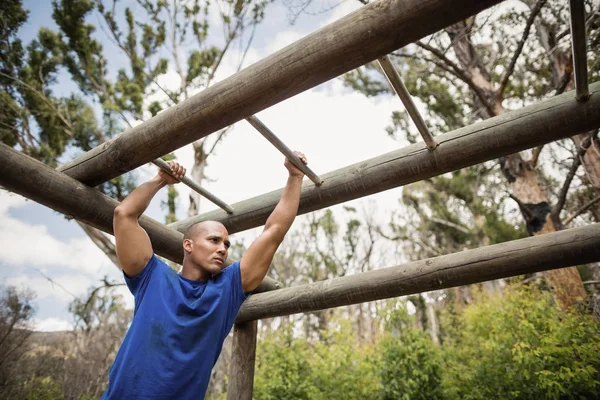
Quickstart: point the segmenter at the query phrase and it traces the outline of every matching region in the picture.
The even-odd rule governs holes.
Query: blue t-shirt
[[[209,382],[211,371],[218,358],[224,341],[231,329],[241,305],[247,297],[242,290],[240,263],[236,262],[225,269],[219,274],[206,281],[193,281],[179,275],[154,255],[144,269],[136,278],[125,277],[127,285],[135,298],[135,304],[133,321],[118,352],[109,374],[109,385],[101,399],[195,399],[203,399]]]

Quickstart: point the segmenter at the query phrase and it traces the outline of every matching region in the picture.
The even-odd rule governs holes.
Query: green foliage
[[[450,398],[472,399],[493,398],[511,399],[532,398],[592,398],[600,395],[600,324],[590,315],[577,311],[566,313],[558,310],[549,293],[530,288],[508,289],[504,297],[489,297],[481,295],[475,305],[468,307],[459,319],[457,327],[451,335],[445,351],[445,361],[444,386]]]
[[[413,327],[404,307],[392,311],[390,317],[387,328],[388,333],[378,345],[381,358],[378,367],[381,384],[381,398],[387,400],[397,399],[410,400],[416,400],[439,399],[443,398],[442,387],[442,370],[440,349],[435,346],[428,335],[422,330]]]
[[[323,333],[324,341],[312,344],[303,338],[294,338],[289,328],[273,334],[262,340],[257,349],[257,363],[254,398],[258,400],[269,399],[297,399],[324,400],[342,397],[349,400],[378,399],[379,383],[376,376],[372,354],[369,349],[356,348],[349,322],[343,322],[337,327]]]
[[[35,379],[27,385],[26,393],[26,399],[31,400],[52,400],[63,399],[63,393],[61,385],[57,382],[53,381],[50,377],[46,377],[42,378],[37,378]]]
[[[293,338],[289,329],[278,333],[261,341],[257,348],[257,360],[256,365],[254,398],[258,400],[293,399],[301,400],[308,399],[312,392],[312,384],[311,380],[312,370],[310,363],[308,343],[304,340]]]
[[[428,334],[416,326],[415,315],[408,315],[405,301],[393,301],[382,314],[386,332],[377,342],[358,347],[349,323],[331,322],[321,341],[313,342],[293,335],[291,326],[265,336],[257,348],[257,367],[255,381],[255,399],[320,399],[344,397],[350,399],[535,399],[591,399],[600,397],[600,322],[584,311],[562,312],[555,305],[550,294],[531,287],[516,286],[507,288],[505,294],[493,296],[476,294],[474,302],[457,315],[447,314],[442,321],[447,332],[442,346],[434,345]]]

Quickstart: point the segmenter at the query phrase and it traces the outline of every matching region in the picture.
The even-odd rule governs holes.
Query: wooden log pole
[[[315,172],[301,161],[299,157],[282,141],[259,119],[253,115],[246,118],[247,122],[252,126],[260,133],[276,148],[295,166],[303,172],[316,186],[320,186],[323,182]]]
[[[574,78],[576,89],[576,97],[578,101],[586,101],[590,96],[588,84],[587,44],[585,9],[585,5],[583,0],[570,0],[570,24],[574,72]]]
[[[510,154],[600,127],[600,82],[589,85],[592,95],[587,102],[577,102],[571,93],[567,93],[448,133],[436,136],[439,145],[433,150],[429,150],[424,143],[419,143],[322,175],[324,182],[319,188],[309,182],[305,182],[302,189],[299,214],[307,213],[330,206],[404,185]],[[279,200],[283,188],[234,204],[235,214],[230,216],[220,210],[212,211],[168,225],[179,231],[185,231],[191,224],[206,220],[216,220],[221,222],[233,233],[263,225]]]
[[[295,95],[318,85],[448,26],[475,14],[501,1],[497,0],[377,0],[341,19],[305,37],[264,59],[206,89],[200,93],[101,145],[63,166],[59,170],[88,185],[95,186],[171,152],[181,147]]]
[[[437,144],[434,138],[413,101],[411,96],[403,82],[400,76],[389,57],[387,55],[378,59],[378,63],[383,71],[392,87],[401,100],[405,108],[422,137],[427,147],[431,150],[436,148]]]
[[[229,205],[207,190],[203,188],[196,182],[187,176],[187,175],[182,178],[181,182],[225,211],[229,214],[233,214],[234,209]],[[170,165],[165,161],[160,158],[152,161],[152,163],[171,175],[170,170]]]
[[[245,303],[238,315],[236,322],[240,323],[252,320],[319,310],[447,288],[524,274],[600,261],[600,223],[498,244],[383,269],[375,270],[351,276],[340,277],[305,285],[282,289],[253,296]]]
[[[19,194],[57,211],[113,235],[113,218],[114,210],[119,203],[115,200],[101,193],[97,190],[85,185],[46,165],[1,143],[0,145],[0,185],[11,191]],[[181,264],[183,260],[183,250],[182,246],[183,234],[143,215],[139,220],[141,226],[147,231],[152,243],[153,248],[156,253],[172,261]]]
[[[90,225],[107,233],[113,234],[113,227],[112,223],[114,210],[119,203],[113,199],[65,175],[42,163],[11,148],[4,144],[0,143],[0,185],[6,189],[24,196],[57,211]],[[180,265],[183,261],[183,250],[182,246],[183,234],[160,223],[146,216],[142,216],[139,220],[141,226],[148,232],[154,251],[160,255]],[[276,289],[282,286],[271,278],[267,277],[255,291],[255,293]]]
[[[229,372],[229,381],[227,393],[227,400],[252,400],[255,365],[255,361],[257,334],[257,320],[234,324],[234,331],[232,357]]]

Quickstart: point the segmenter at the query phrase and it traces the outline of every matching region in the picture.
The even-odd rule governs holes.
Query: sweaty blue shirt
[[[239,262],[234,263],[212,278],[206,281],[194,281],[182,277],[154,255],[144,269],[136,278],[125,278],[127,285],[136,299],[133,320],[110,371],[108,388],[101,399],[195,399],[203,399],[209,382],[211,371],[220,353],[223,342],[231,329],[241,305],[246,298],[242,288]]]

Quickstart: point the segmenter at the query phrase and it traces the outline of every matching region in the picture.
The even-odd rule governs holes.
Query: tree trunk
[[[546,52],[551,63],[552,81],[555,88],[559,90],[564,81],[568,83],[564,86],[565,90],[573,90],[572,63],[572,59],[570,54],[566,54],[557,47],[557,24],[547,23],[539,17],[535,22],[536,31],[539,42]],[[586,174],[587,182],[593,189],[593,192],[600,197],[600,142],[596,136],[592,140],[589,149],[582,158],[582,164]],[[578,150],[583,141],[587,139],[588,133],[573,136],[572,139]],[[596,204],[590,210],[596,221],[600,223],[600,204]],[[531,10],[535,7],[535,1],[531,0],[523,0]]]
[[[529,161],[524,159],[520,152],[503,157],[499,160],[503,172],[511,186],[513,197],[518,203],[527,225],[527,229],[530,235],[537,235],[552,232],[557,230],[550,217],[550,207],[546,196],[539,184],[537,173]],[[484,119],[505,112],[501,96],[497,95],[491,80],[491,76],[479,59],[477,53],[470,40],[469,36],[472,23],[467,20],[448,27],[446,31],[452,42],[452,46],[461,66],[470,77],[472,81],[485,95],[488,101],[486,106],[479,97],[475,96],[475,105],[481,104],[479,113]],[[586,293],[577,269],[573,266],[562,270],[545,272],[546,279],[556,293],[557,300],[561,307],[567,309],[586,298]]]
[[[194,164],[191,171],[191,179],[201,185],[205,178],[206,157],[207,157],[204,147],[204,140],[198,140],[192,143],[194,151]],[[200,204],[201,196],[194,191],[190,191],[190,202],[188,212],[188,218],[198,215],[200,208]]]

